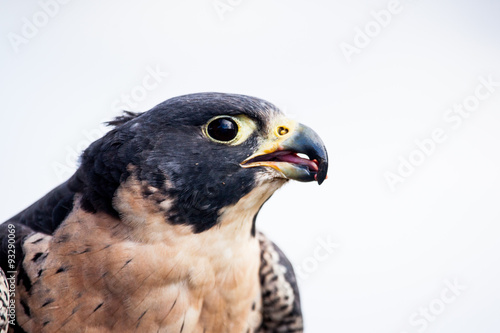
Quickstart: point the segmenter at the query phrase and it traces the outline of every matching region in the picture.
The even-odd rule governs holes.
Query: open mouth
[[[317,160],[312,160],[308,158],[304,158],[300,156],[296,152],[288,150],[281,150],[283,151],[278,151],[268,154],[257,156],[253,158],[242,163],[244,167],[257,166],[274,166],[279,169],[280,164],[286,163],[291,164],[296,168],[302,169],[308,173],[310,177],[311,176],[315,178],[319,169],[319,164]]]
[[[272,135],[261,143],[255,153],[239,164],[244,168],[261,167],[273,168],[279,174],[273,173],[273,177],[282,178],[306,182],[316,181],[320,186],[327,177],[328,165],[328,157],[326,149],[323,143],[317,134],[305,125],[300,124],[296,124],[292,132],[287,132],[283,134],[277,132]]]

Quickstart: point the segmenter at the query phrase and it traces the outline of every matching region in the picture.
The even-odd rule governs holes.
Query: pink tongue
[[[302,158],[296,155],[292,154],[287,154],[285,155],[281,155],[276,158],[281,161],[296,164],[308,166],[310,170],[314,171],[318,171],[318,167],[316,163],[308,159]]]

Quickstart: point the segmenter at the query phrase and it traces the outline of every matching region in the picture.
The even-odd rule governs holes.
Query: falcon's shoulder
[[[54,189],[29,207],[0,225],[0,266],[4,271],[13,270],[12,267],[8,267],[9,240],[9,237],[15,239],[15,252],[16,258],[15,262],[18,264],[22,261],[23,255],[23,241],[29,235],[35,233],[40,233],[51,236],[68,215],[72,209],[75,196],[80,184],[75,176],[69,180]]]
[[[276,332],[303,332],[303,324],[300,299],[296,278],[291,264],[282,251],[262,233],[258,233],[258,237],[261,251],[260,280],[262,293],[262,307],[263,321],[259,333]]]

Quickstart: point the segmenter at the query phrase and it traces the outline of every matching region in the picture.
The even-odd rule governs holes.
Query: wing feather
[[[258,236],[261,249],[261,260],[260,275],[262,295],[262,305],[263,321],[259,333],[284,332],[303,332],[303,322],[300,301],[300,297],[294,272],[291,264],[282,251],[271,241],[263,234],[259,232]]]

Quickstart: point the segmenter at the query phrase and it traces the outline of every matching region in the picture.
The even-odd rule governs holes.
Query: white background
[[[500,82],[500,5],[499,1],[403,0],[388,25],[372,33],[373,39],[347,62],[340,46],[343,42],[353,45],[358,29],[377,28],[371,12],[386,9],[390,1],[317,1],[221,0],[233,9],[218,15],[213,0],[193,1],[74,1],[60,5],[54,16],[43,22],[43,9],[38,1],[1,2],[0,21],[0,203],[0,220],[6,220],[63,181],[75,167],[76,154],[101,132],[98,124],[119,114],[115,107],[123,95],[138,89],[150,68],[169,73],[130,110],[142,112],[168,98],[187,93],[209,91],[241,93],[268,99],[322,135],[331,156],[329,179],[323,185],[292,183],[281,190],[264,206],[257,225],[281,246],[295,265],[305,273],[299,278],[307,332],[451,332],[500,332],[500,185],[499,126],[500,86],[456,129],[443,118],[448,109],[474,95],[480,76]],[[388,172],[397,173],[401,158],[419,155],[415,140],[428,139],[437,127],[444,130],[447,137],[393,192],[384,175]],[[23,18],[42,26],[19,46],[11,42],[13,34],[23,37]],[[339,244],[330,254],[314,250],[329,239]],[[444,281],[456,281],[467,289],[454,296]],[[418,310],[431,306],[432,320],[423,320]],[[449,304],[442,302],[443,292]],[[410,322],[411,315],[420,323]]]

